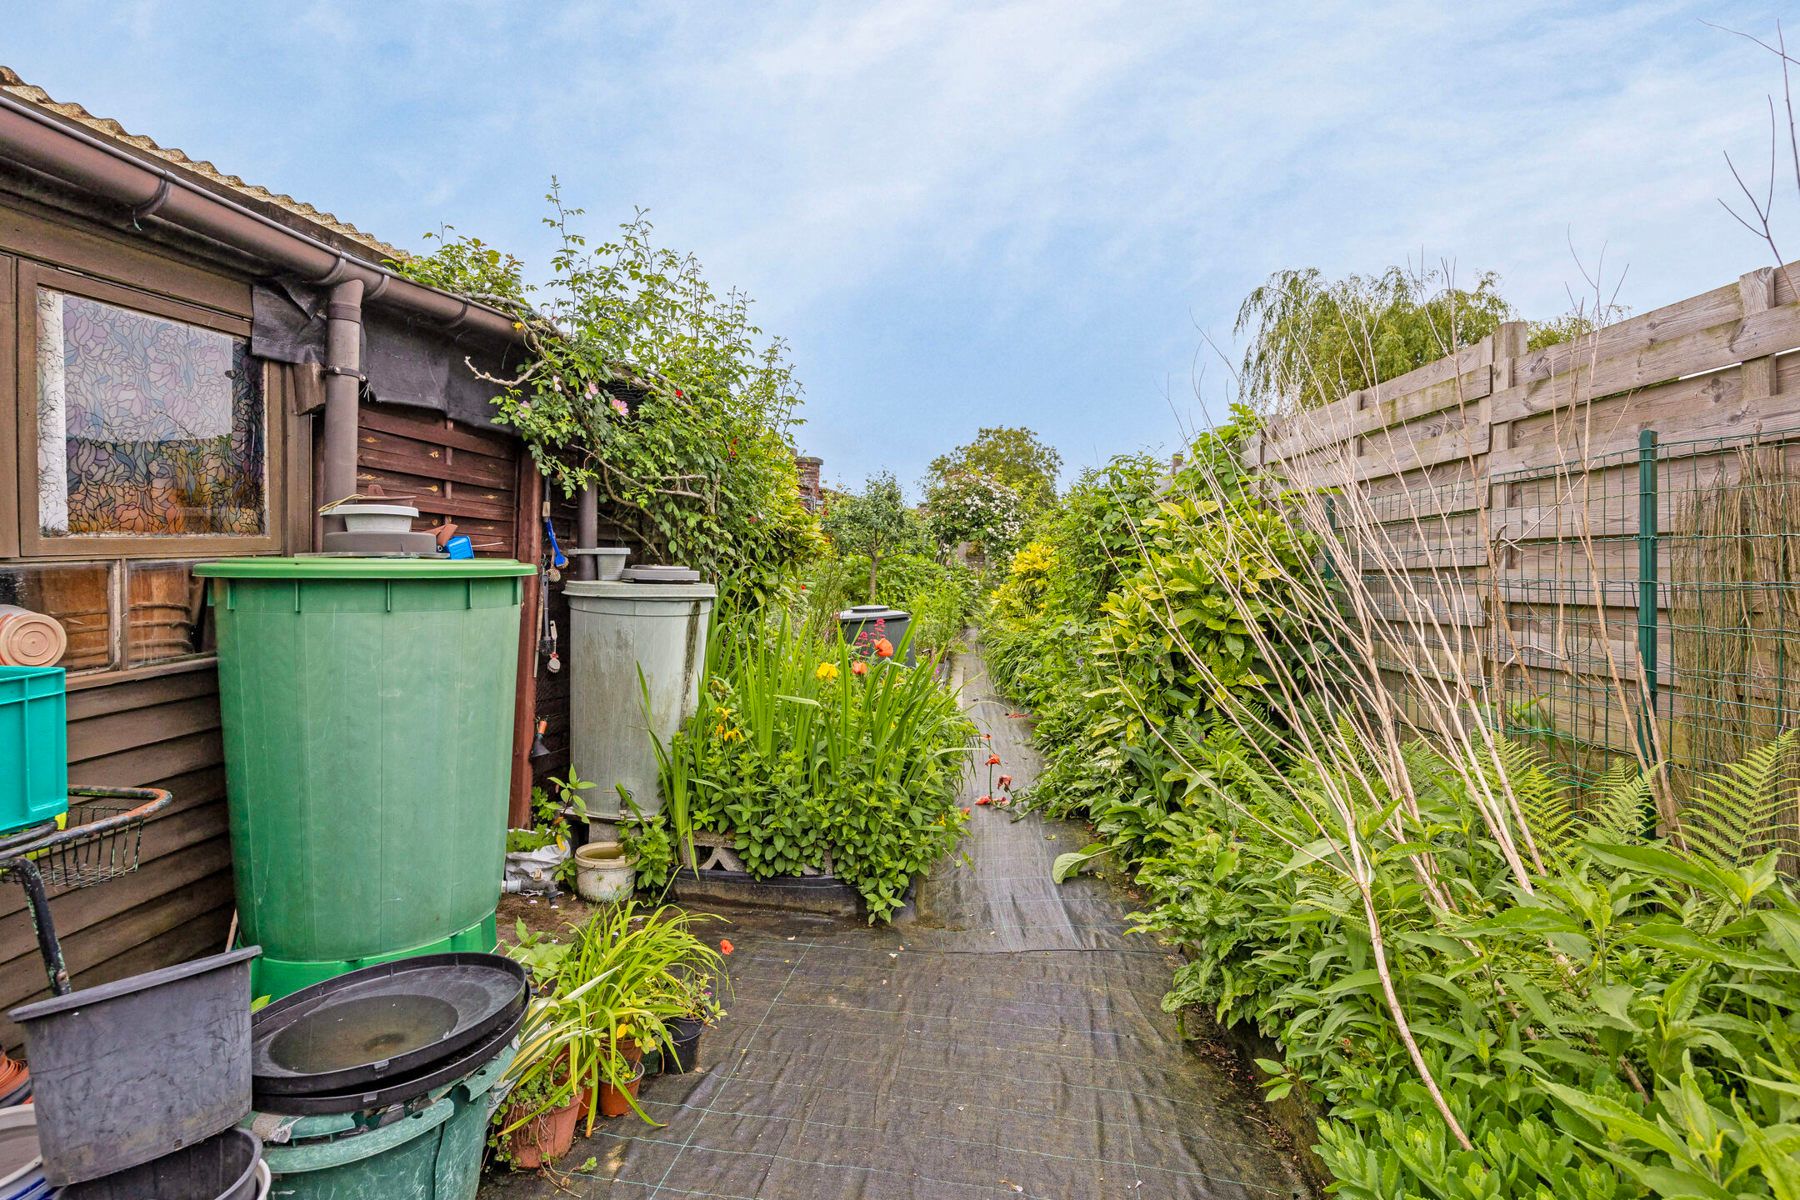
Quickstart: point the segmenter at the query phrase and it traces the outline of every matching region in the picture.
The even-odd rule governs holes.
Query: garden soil
[[[1082,829],[973,803],[987,789],[988,769],[978,764],[967,796],[974,813],[962,850],[920,885],[914,907],[885,929],[821,918],[725,909],[735,991],[723,1023],[705,1034],[697,1073],[646,1080],[641,1099],[658,1127],[628,1117],[599,1123],[550,1176],[491,1174],[484,1200],[535,1200],[557,1196],[731,1200],[1194,1200],[1313,1196],[1306,1173],[1228,1054],[1184,1044],[1160,1003],[1175,962],[1163,947],[1128,931],[1129,900],[1105,880],[1085,877],[1057,887],[1048,874],[1054,857],[1085,842]],[[1024,787],[1037,767],[1023,720],[991,692],[978,658],[965,659],[964,697],[1006,772]]]

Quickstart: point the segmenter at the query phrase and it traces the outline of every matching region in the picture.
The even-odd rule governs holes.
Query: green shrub
[[[933,659],[909,669],[899,661],[905,647],[893,647],[893,657],[857,651],[838,638],[836,626],[798,620],[786,614],[728,616],[714,629],[700,709],[666,745],[659,745],[666,816],[680,845],[696,830],[729,832],[748,872],[760,879],[826,867],[859,891],[873,920],[887,918],[902,905],[909,881],[955,847],[966,818],[957,803],[974,731],[954,695],[937,680]]]

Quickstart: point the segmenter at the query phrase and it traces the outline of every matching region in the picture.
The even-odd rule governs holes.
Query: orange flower
[[[1012,785],[1012,777],[1009,775],[1000,775],[998,781],[998,786],[1003,790],[1010,790]]]
[[[854,675],[859,676],[865,676],[867,672],[867,663],[859,660],[853,664],[852,670]]]
[[[719,945],[721,954],[728,956],[734,952],[734,944],[728,939],[721,939]]]
[[[982,735],[982,740],[987,741],[991,741],[991,732],[984,732]]]
[[[990,753],[986,761],[985,765],[992,766],[999,765],[1001,761],[1000,757],[995,753]]]
[[[984,794],[976,800],[977,805],[984,806],[990,805],[993,798],[989,795]]]
[[[891,642],[884,637],[876,641],[874,645],[874,651],[877,656],[884,659],[891,658],[894,652],[894,648]]]
[[[961,812],[967,817],[972,815],[972,809],[967,806],[963,806]]]

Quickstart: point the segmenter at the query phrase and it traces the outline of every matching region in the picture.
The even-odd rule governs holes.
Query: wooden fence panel
[[[1508,696],[1540,696],[1545,718],[1605,751],[1629,751],[1633,732],[1627,713],[1640,686],[1640,622],[1656,624],[1658,716],[1670,745],[1685,739],[1673,726],[1704,707],[1690,695],[1711,664],[1675,661],[1693,632],[1684,592],[1707,581],[1680,580],[1693,498],[1737,487],[1745,469],[1741,446],[1779,440],[1784,452],[1773,458],[1800,489],[1800,301],[1794,293],[1794,266],[1748,271],[1739,280],[1556,346],[1526,351],[1526,327],[1512,322],[1480,342],[1390,381],[1274,422],[1246,447],[1250,465],[1277,471],[1296,485],[1339,489],[1334,514],[1346,513],[1381,571],[1372,578],[1372,610],[1390,629],[1377,638],[1397,691],[1410,668],[1438,681],[1460,665],[1474,691],[1501,680]],[[1655,433],[1657,589],[1640,591],[1640,437]],[[1800,605],[1764,599],[1746,605],[1775,623]],[[1437,719],[1418,710],[1430,697],[1401,698],[1423,726]],[[1800,639],[1800,629],[1779,628],[1776,637]]]

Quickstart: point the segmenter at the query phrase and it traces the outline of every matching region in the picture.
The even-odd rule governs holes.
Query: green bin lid
[[[420,580],[436,578],[497,578],[535,575],[536,567],[513,560],[483,559],[362,558],[327,556],[288,557],[269,556],[226,559],[200,563],[193,567],[193,574],[204,577],[243,579],[373,579]]]

